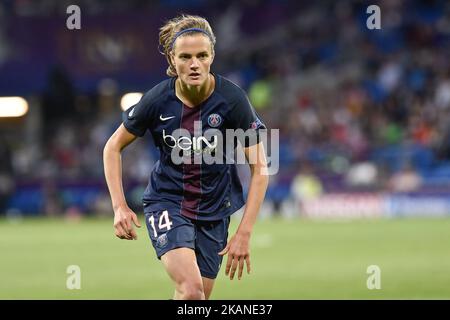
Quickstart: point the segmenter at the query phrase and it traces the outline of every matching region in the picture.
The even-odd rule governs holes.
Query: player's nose
[[[194,58],[193,57],[191,64],[191,69],[198,69],[199,67],[199,63],[198,59]]]

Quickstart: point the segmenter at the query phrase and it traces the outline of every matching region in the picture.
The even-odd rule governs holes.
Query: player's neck
[[[175,83],[175,91],[178,98],[187,106],[192,108],[200,104],[204,101],[211,95],[214,90],[215,84],[215,79],[212,74],[208,74],[208,78],[202,86],[190,86],[185,84],[178,78]]]

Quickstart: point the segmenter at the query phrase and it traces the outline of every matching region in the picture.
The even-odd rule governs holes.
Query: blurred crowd
[[[283,202],[318,196],[325,192],[420,192],[450,192],[450,3],[446,1],[378,1],[381,11],[381,30],[369,30],[366,26],[368,2],[364,1],[260,1],[256,0],[238,1],[97,1],[80,1],[93,14],[174,7],[183,9],[176,12],[195,13],[198,8],[206,12],[218,39],[213,69],[246,89],[254,106],[269,128],[280,130],[280,171],[271,181],[266,201],[278,211]],[[28,143],[20,136],[3,130],[1,149],[0,188],[3,210],[14,207],[9,200],[16,195],[16,202],[21,202],[16,190],[39,185],[44,200],[40,203],[43,211],[49,214],[61,212],[110,212],[110,205],[103,178],[102,150],[106,141],[121,121],[120,98],[123,92],[115,79],[105,79],[99,82],[96,91],[89,94],[77,92],[67,71],[59,68],[50,71],[45,91],[35,98],[39,102],[42,124],[28,136]],[[128,198],[138,209],[141,193],[158,155],[148,135],[127,149],[124,155],[124,175]],[[30,1],[3,1],[0,12],[30,15],[56,14],[66,2]],[[93,197],[83,195],[86,205],[77,206],[70,191],[78,186],[85,190],[94,190]],[[244,184],[248,183],[249,174],[241,167]],[[161,66],[166,60],[161,56]]]

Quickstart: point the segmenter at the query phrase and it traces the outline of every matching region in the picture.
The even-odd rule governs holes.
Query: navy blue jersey
[[[130,133],[137,136],[142,136],[149,130],[160,153],[160,158],[153,169],[143,197],[144,206],[151,211],[172,210],[192,219],[203,220],[220,220],[232,214],[244,205],[242,190],[235,163],[222,163],[174,162],[172,157],[174,149],[191,152],[190,156],[204,152],[222,152],[221,155],[225,160],[228,156],[217,148],[217,136],[204,133],[208,129],[222,133],[222,146],[232,142],[235,147],[237,138],[227,142],[225,129],[238,129],[247,130],[258,137],[258,130],[265,127],[250,103],[244,91],[232,82],[219,75],[214,75],[216,80],[213,93],[201,104],[192,108],[186,106],[175,94],[175,77],[161,82],[146,93],[137,104],[123,112],[123,124]],[[247,146],[256,143],[255,139],[246,139],[241,142]],[[183,132],[179,136],[173,132]]]

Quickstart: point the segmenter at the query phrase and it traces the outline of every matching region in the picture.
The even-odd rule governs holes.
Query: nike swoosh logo
[[[175,116],[165,117],[164,118],[161,114],[160,116],[160,119],[161,121],[165,121],[170,119],[175,118]]]
[[[135,108],[134,108],[129,112],[128,116],[131,117],[132,117],[132,116],[134,112]]]

